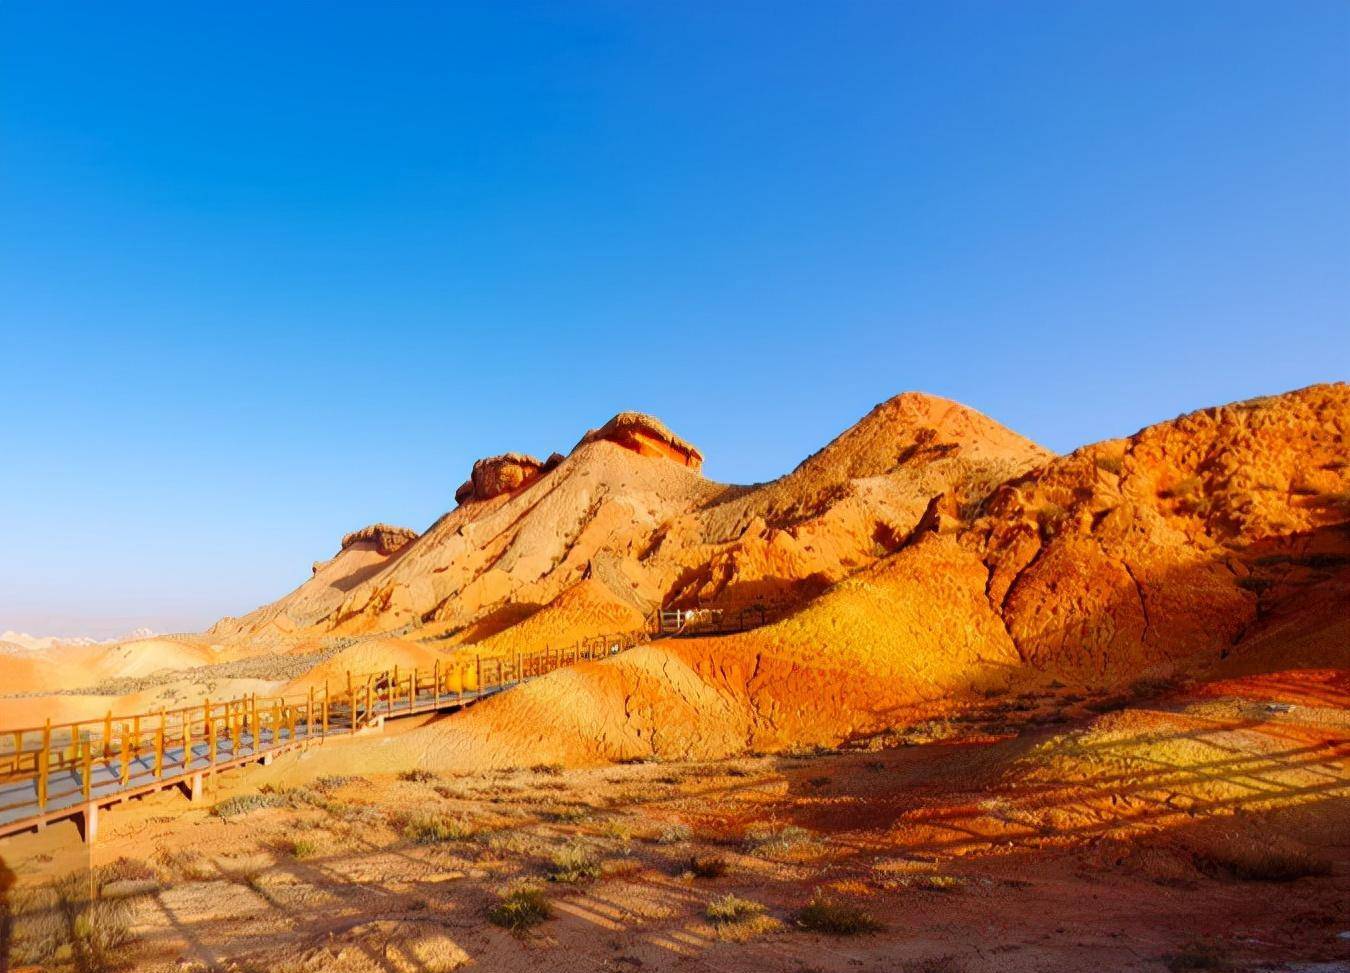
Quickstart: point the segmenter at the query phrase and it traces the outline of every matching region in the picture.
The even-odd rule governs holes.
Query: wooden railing
[[[777,603],[757,603],[746,605],[712,606],[689,608],[665,608],[653,613],[648,619],[648,625],[654,635],[729,634],[763,626],[780,619],[788,613],[788,606]]]
[[[431,669],[397,667],[359,675],[349,672],[335,685],[330,680],[302,695],[262,697],[255,694],[223,701],[206,700],[192,706],[126,715],[109,712],[97,719],[55,723],[49,719],[40,727],[0,728],[0,831],[22,818],[13,817],[31,803],[33,818],[40,818],[51,809],[73,808],[133,789],[149,788],[336,734],[348,734],[382,720],[457,706],[559,668],[612,655],[646,640],[645,632],[591,638],[564,648],[483,658],[437,660]],[[14,787],[25,782],[35,785],[29,789]]]

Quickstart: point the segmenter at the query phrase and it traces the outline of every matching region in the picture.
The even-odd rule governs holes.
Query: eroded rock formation
[[[388,556],[418,538],[418,533],[410,529],[378,523],[347,534],[342,538],[340,549],[345,550],[358,543],[371,543],[381,555]]]
[[[544,465],[536,457],[514,452],[510,452],[477,460],[473,465],[471,478],[456,490],[455,497],[457,504],[463,504],[472,501],[482,501],[517,491],[535,482],[544,473]]]
[[[621,412],[599,428],[588,431],[579,442],[578,446],[600,441],[609,441],[644,456],[663,458],[695,470],[700,470],[703,459],[702,454],[692,445],[672,432],[664,423],[652,416],[636,412]]]

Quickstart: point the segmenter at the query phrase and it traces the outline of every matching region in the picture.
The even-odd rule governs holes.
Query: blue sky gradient
[[[0,628],[106,636],[141,624],[180,631],[248,610],[299,583],[346,531],[379,519],[422,529],[448,508],[474,457],[514,449],[547,455],[623,408],[654,412],[705,450],[710,477],[753,482],[783,473],[882,400],[908,388],[952,396],[1061,451],[1195,408],[1348,376],[1350,354],[1350,3],[1216,3],[216,4],[7,3],[0,7],[0,357],[3,363]]]

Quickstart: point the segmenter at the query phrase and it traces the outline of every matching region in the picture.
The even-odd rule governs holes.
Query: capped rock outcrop
[[[455,493],[456,503],[463,504],[470,500],[481,501],[516,491],[535,482],[544,471],[544,464],[535,457],[520,453],[510,452],[477,460],[473,466],[470,480],[460,486]]]
[[[381,523],[377,523],[347,534],[342,538],[341,549],[345,550],[358,543],[372,543],[380,554],[386,556],[392,554],[417,538],[419,534],[413,530]]]
[[[588,431],[578,443],[578,447],[598,441],[609,441],[644,456],[668,459],[688,468],[700,470],[703,458],[698,449],[672,432],[664,423],[652,416],[636,412],[621,412],[599,428]]]

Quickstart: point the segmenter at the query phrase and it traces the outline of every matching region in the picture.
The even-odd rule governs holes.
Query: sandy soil
[[[564,971],[624,969],[964,971],[1231,969],[1331,970],[1350,962],[1350,751],[1350,672],[1316,670],[1229,681],[1133,703],[1027,694],[955,720],[939,720],[847,750],[694,763],[644,763],[565,770],[549,765],[399,776],[373,772],[416,726],[393,723],[385,735],[322,746],[218,778],[199,810],[167,792],[111,812],[91,856],[68,824],[10,841],[2,854],[19,880],[18,957],[41,925],[35,885],[82,867],[128,899],[127,941],[110,952],[114,964],[149,970],[449,970],[471,962],[476,970],[513,970],[545,964]],[[802,929],[797,916],[817,891],[880,922],[880,931],[841,937]],[[553,917],[517,935],[486,918],[502,891],[524,881],[541,887]],[[708,903],[729,893],[760,904],[766,912],[751,921],[719,924],[707,919]],[[224,818],[230,798],[270,791],[271,806]],[[425,819],[449,822],[442,840],[419,844],[416,829]],[[691,859],[719,860],[726,873],[705,879],[690,873]],[[568,851],[589,875],[550,881]]]

